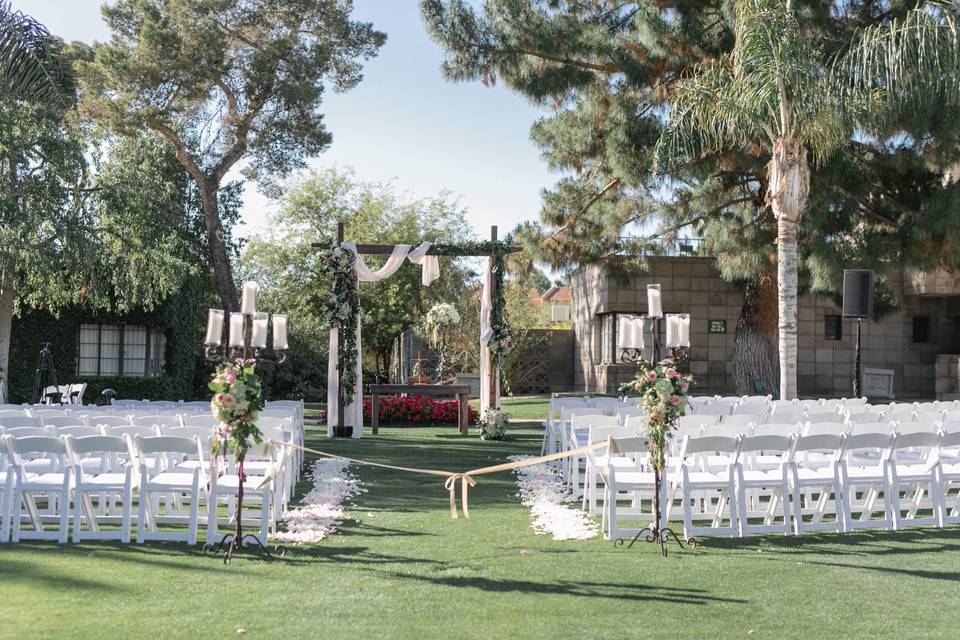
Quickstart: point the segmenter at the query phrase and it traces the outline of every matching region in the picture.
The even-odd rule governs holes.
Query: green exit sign
[[[714,334],[723,334],[727,332],[727,320],[709,320],[708,328],[708,332]]]

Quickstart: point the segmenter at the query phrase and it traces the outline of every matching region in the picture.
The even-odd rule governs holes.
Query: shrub
[[[437,400],[432,398],[420,396],[382,396],[380,400],[379,415],[380,424],[402,424],[415,426],[448,425],[456,425],[458,418],[458,404],[456,400]],[[369,423],[371,416],[371,397],[364,397],[363,401],[364,421]],[[475,424],[479,416],[476,409],[468,407],[468,424]],[[326,411],[323,416],[326,420]]]

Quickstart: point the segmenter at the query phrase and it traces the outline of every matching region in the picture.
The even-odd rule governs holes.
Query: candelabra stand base
[[[636,541],[643,536],[644,541],[650,543],[656,543],[660,545],[660,552],[662,557],[668,557],[668,551],[667,546],[671,536],[681,549],[686,548],[678,535],[669,528],[645,527],[636,534],[627,544],[627,549],[631,548]],[[697,542],[693,537],[686,539],[686,544],[691,548],[696,548]],[[620,538],[615,541],[615,546],[623,546],[626,539]]]
[[[251,534],[245,534],[238,538],[235,534],[231,533],[222,537],[219,543],[208,543],[203,546],[204,555],[223,553],[223,564],[229,564],[235,552],[248,550],[260,553],[269,559],[274,558],[268,546],[255,535]],[[277,557],[283,558],[286,553],[286,546],[278,544],[274,546],[273,550]]]

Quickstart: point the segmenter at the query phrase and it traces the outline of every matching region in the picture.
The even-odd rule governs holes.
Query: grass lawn
[[[449,520],[447,494],[438,480],[368,467],[353,467],[369,492],[358,496],[339,532],[318,546],[292,548],[286,559],[269,562],[240,556],[229,567],[181,544],[122,545],[109,543],[57,544],[32,542],[0,546],[0,638],[231,638],[241,626],[250,638],[543,638],[957,638],[960,630],[960,528],[804,536],[802,540],[773,536],[741,540],[707,539],[696,551],[674,551],[663,560],[654,545],[641,544],[630,551],[602,540],[560,543],[531,532],[528,511],[517,501],[513,475],[483,476],[471,494],[472,519]],[[456,437],[453,429],[382,429],[380,435],[359,440],[326,440],[315,427],[307,434],[311,446],[367,459],[404,465],[464,469],[488,465],[515,453],[538,452],[540,431],[532,423],[514,426],[510,442],[486,442]],[[507,402],[514,416],[534,418],[533,400]]]

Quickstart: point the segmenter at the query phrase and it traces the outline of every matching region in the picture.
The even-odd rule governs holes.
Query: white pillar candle
[[[624,315],[619,315],[618,319],[617,347],[621,348],[631,348],[631,317]]]
[[[257,283],[253,281],[249,281],[244,283],[242,287],[241,308],[241,313],[248,315],[253,315],[256,311],[256,297],[258,289]]]
[[[683,314],[678,316],[679,330],[678,345],[682,347],[690,347],[690,316],[687,314]]]
[[[282,314],[273,314],[273,349],[279,351],[288,349],[287,326],[287,316]]]
[[[209,345],[220,345],[222,341],[222,337],[224,318],[224,311],[217,309],[210,309],[208,313],[208,321],[205,340],[204,344]]]
[[[244,344],[244,316],[240,313],[235,312],[230,314],[229,324],[230,328],[229,335],[229,345],[232,347],[242,347]]]
[[[648,316],[652,318],[658,318],[663,317],[661,294],[661,286],[658,284],[649,284],[647,287],[648,309]]]
[[[635,318],[631,324],[631,334],[632,348],[637,349],[643,349],[645,345],[645,339],[644,335],[645,321],[641,318]]]
[[[256,313],[253,319],[251,337],[251,346],[254,348],[265,348],[267,344],[268,323],[269,319],[267,313]]]
[[[668,348],[678,346],[679,333],[678,330],[678,320],[677,316],[673,314],[666,315],[666,345]]]

